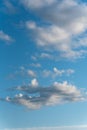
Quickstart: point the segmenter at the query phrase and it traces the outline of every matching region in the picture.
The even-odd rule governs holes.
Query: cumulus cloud
[[[20,93],[19,94],[14,96],[15,97],[8,97],[7,95],[6,99],[1,99],[7,102],[15,104],[22,105],[30,109],[38,109],[44,106],[50,106],[60,104],[71,102],[73,102],[84,101],[85,99],[84,93],[83,95],[80,90],[76,88],[76,86],[70,84],[66,81],[62,82],[63,83],[55,82],[54,81],[53,85],[46,87],[34,87],[34,86],[37,82],[37,80],[35,79],[31,81],[31,85],[19,86],[12,89],[10,90],[20,91]]]
[[[1,30],[0,31],[0,40],[8,42],[12,42],[13,40],[9,35],[5,33]]]
[[[49,6],[47,6],[48,4],[47,4],[41,0],[40,0],[36,3],[44,3],[45,9],[40,5],[38,5],[38,9],[33,8],[33,12],[35,9],[35,13],[42,18],[45,22],[44,26],[43,24],[38,25],[33,21],[27,21],[26,23],[26,27],[30,30],[32,30],[35,34],[35,40],[38,46],[40,46],[46,48],[50,48],[50,50],[56,50],[61,57],[68,58],[76,58],[80,57],[87,52],[83,49],[80,48],[83,46],[87,46],[87,42],[84,43],[84,45],[79,42],[79,38],[80,36],[82,40],[83,38],[83,34],[86,32],[87,28],[87,5],[74,0],[66,0],[56,1],[56,4],[53,4]],[[33,3],[31,0],[27,0],[28,4],[25,5],[30,8],[30,3]],[[48,2],[49,3],[49,0],[45,0]],[[24,3],[26,3],[25,0]],[[34,7],[33,5],[32,7]],[[38,10],[39,8],[39,12]]]
[[[37,79],[33,79],[31,82],[31,86],[33,87],[37,87],[39,85]]]

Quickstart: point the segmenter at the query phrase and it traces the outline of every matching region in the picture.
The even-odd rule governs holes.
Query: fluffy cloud
[[[69,0],[56,1],[56,4],[49,5],[44,2],[41,1],[43,0],[40,0],[36,3],[44,3],[45,9],[40,5],[38,5],[38,9],[33,8],[37,14],[39,16],[44,20],[46,24],[42,25],[44,24],[37,25],[35,22],[27,21],[26,23],[26,27],[30,30],[32,30],[35,34],[35,40],[38,46],[40,46],[46,48],[50,48],[50,50],[56,50],[61,57],[70,58],[77,58],[82,56],[82,55],[87,52],[81,49],[82,46],[87,46],[87,42],[86,42],[82,44],[78,40],[80,36],[82,40],[83,38],[83,34],[86,32],[87,28],[87,5],[74,0],[69,1]],[[31,0],[27,0],[28,4],[25,5],[30,8],[30,3],[33,3]],[[48,0],[45,1],[49,2]],[[26,3],[25,0],[24,3]],[[33,5],[32,7],[34,7]]]
[[[33,87],[37,87],[39,85],[37,79],[33,79],[31,82],[31,86]]]
[[[32,79],[31,85],[25,86],[20,86],[13,89],[12,90],[20,91],[21,93],[20,93],[14,97],[12,98],[13,97],[8,97],[5,99],[1,99],[7,102],[15,104],[22,105],[30,109],[38,109],[42,107],[43,106],[49,106],[59,104],[71,102],[83,101],[85,100],[85,96],[82,94],[80,90],[76,88],[76,86],[70,84],[66,81],[62,83],[56,82],[54,82],[52,86],[46,87],[33,87],[33,85],[37,82],[35,78],[33,81]],[[21,94],[23,93],[21,92],[25,93],[26,94]]]
[[[0,31],[0,40],[8,42],[12,42],[13,40],[9,35],[5,33],[1,30]]]

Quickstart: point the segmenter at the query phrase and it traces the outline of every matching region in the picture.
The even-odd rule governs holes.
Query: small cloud
[[[59,70],[55,67],[54,66],[53,70],[55,74],[55,75],[59,75],[60,76],[64,74],[65,72],[65,70]]]
[[[32,30],[36,28],[36,23],[32,21],[27,21],[25,24],[27,28],[27,29],[31,29]]]
[[[39,86],[39,84],[37,80],[38,79],[33,79],[32,81],[31,79],[31,84],[29,84],[33,87],[35,87]]]
[[[67,69],[69,70],[66,70],[67,75],[71,75],[71,74],[75,73],[75,70],[71,69]]]
[[[29,64],[33,67],[40,68],[41,66],[41,64],[39,63],[31,63],[33,64]]]
[[[36,77],[36,73],[32,70],[27,70],[27,74],[31,77]]]
[[[29,10],[29,8],[33,9],[37,9],[42,8],[46,6],[49,6],[55,3],[57,0],[43,0],[45,1],[41,0],[33,0],[35,1],[29,0],[20,0],[20,4],[21,3],[26,7],[24,8],[28,8]]]
[[[52,59],[54,57],[50,54],[46,53],[41,53],[40,58],[45,58]]]
[[[1,30],[0,31],[0,40],[7,42],[12,42],[13,40],[9,35],[5,33]]]
[[[4,0],[4,7],[5,5],[4,9],[7,14],[7,12],[11,14],[17,13],[16,12],[17,9],[16,8],[10,0]]]
[[[31,56],[31,59],[35,61],[37,61],[37,56]]]
[[[60,76],[69,76],[75,72],[73,69],[59,69],[55,67],[54,66],[53,70],[43,70],[43,76],[46,77],[50,77],[54,78]]]

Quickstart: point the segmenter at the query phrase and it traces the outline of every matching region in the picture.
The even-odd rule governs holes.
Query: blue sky
[[[87,129],[87,117],[86,113],[87,109],[87,64],[87,4],[86,0],[81,1],[81,0],[32,0],[1,0],[0,5],[0,129],[3,130],[39,130],[69,130],[83,130]]]

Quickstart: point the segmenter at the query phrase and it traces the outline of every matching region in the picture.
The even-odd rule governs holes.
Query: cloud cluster
[[[37,77],[37,75],[35,71],[31,69],[27,69],[23,66],[20,67],[20,68],[16,70],[12,73],[10,73],[7,77],[7,79],[14,79],[20,77],[24,77],[22,78],[28,77],[29,78],[33,78]],[[37,67],[36,65],[35,67]],[[33,67],[33,64],[32,65]]]
[[[1,30],[0,31],[0,40],[8,42],[12,42],[13,40],[9,35],[5,33]]]
[[[52,71],[50,70],[43,70],[43,76],[46,77],[50,77],[54,78],[58,76],[64,76],[64,75],[68,76],[74,73],[75,71],[72,69],[65,69],[67,70],[63,69],[59,69],[55,67],[54,67]]]
[[[23,86],[19,86],[12,89],[10,90],[15,91],[19,91],[21,92],[13,97],[8,97],[7,95],[6,99],[1,99],[7,102],[15,104],[22,105],[30,109],[38,109],[44,106],[51,106],[53,105],[66,103],[71,102],[83,101],[85,100],[85,96],[82,94],[80,90],[76,88],[76,86],[70,84],[66,81],[62,83],[56,82],[52,83],[54,84],[48,87],[40,87],[38,84],[37,80],[35,79],[34,78],[31,82],[31,84],[27,86],[28,85]]]
[[[82,41],[84,33],[86,32],[87,28],[87,5],[83,3],[79,3],[78,0],[77,1],[73,0],[57,0],[59,1],[47,0],[44,1],[40,0],[35,0],[38,2],[34,2],[31,0],[27,0],[23,1],[24,6],[25,6],[29,9],[31,9],[32,8],[35,13],[42,18],[45,24],[38,24],[33,21],[27,21],[26,24],[27,29],[32,30],[34,33],[35,40],[38,46],[44,47],[45,49],[49,48],[51,50],[56,50],[61,57],[70,58],[77,58],[82,56],[82,55],[87,52],[83,49],[80,48],[86,46],[87,46],[87,42],[83,43],[85,41]],[[82,43],[80,41],[81,39]],[[38,3],[38,7],[37,5]]]
[[[30,78],[48,78],[55,79],[56,77],[69,76],[71,75],[76,71],[70,68],[68,69],[60,69],[56,67],[53,67],[51,71],[51,69],[40,69],[41,66],[41,64],[37,63],[33,63],[29,65],[32,67],[34,67],[32,69],[29,69],[23,66],[22,65],[19,69],[12,73],[7,76],[7,79],[15,79],[19,77],[27,78],[25,77]],[[39,68],[39,70],[35,70],[33,69],[35,68]]]

